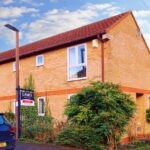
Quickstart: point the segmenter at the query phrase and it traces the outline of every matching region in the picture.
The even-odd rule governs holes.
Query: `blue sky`
[[[22,45],[48,37],[62,32],[82,26],[86,24],[94,22],[126,11],[132,10],[135,16],[143,34],[150,48],[150,0],[0,0],[0,51],[8,50],[15,47],[15,33],[9,30],[2,26],[7,23],[14,25],[20,30],[20,45]]]

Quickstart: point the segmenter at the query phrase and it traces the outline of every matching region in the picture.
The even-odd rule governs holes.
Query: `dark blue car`
[[[0,113],[0,150],[14,150],[15,148],[15,135],[14,130],[10,124],[2,113]]]

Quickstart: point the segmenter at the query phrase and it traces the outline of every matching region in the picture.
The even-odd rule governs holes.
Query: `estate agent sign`
[[[35,105],[34,102],[34,91],[32,90],[20,89],[20,96],[21,106],[34,106]]]

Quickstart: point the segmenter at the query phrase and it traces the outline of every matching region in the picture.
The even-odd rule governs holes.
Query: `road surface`
[[[78,150],[80,149],[70,148],[57,146],[45,144],[30,144],[17,142],[16,145],[16,150]]]

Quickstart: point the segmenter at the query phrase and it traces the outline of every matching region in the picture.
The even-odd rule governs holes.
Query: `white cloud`
[[[20,0],[21,4],[22,2],[25,3],[26,3],[36,7],[43,6],[45,4],[42,2],[36,2],[32,0]]]
[[[47,12],[39,19],[25,26],[28,30],[28,33],[25,34],[25,36],[29,41],[33,41],[46,37],[59,33],[72,29],[82,26],[89,23],[93,21],[93,18],[100,18],[101,14],[105,11],[109,15],[110,13],[117,12],[119,8],[114,6],[110,3],[98,4],[90,4],[90,3],[85,5],[79,9],[75,11],[66,10],[56,9],[51,10]]]
[[[13,3],[13,0],[2,0],[2,2],[5,6],[6,5]]]
[[[31,0],[21,0],[21,2],[24,2],[29,3],[33,1]]]
[[[150,10],[139,10],[137,11],[136,9],[134,12],[133,10],[133,15],[134,13],[135,17],[146,17],[150,16]]]
[[[150,10],[134,10],[133,13],[141,30],[147,43],[150,49]]]
[[[5,37],[5,42],[6,40],[8,44],[10,44],[15,47],[15,32],[10,30],[11,29],[9,29],[3,26],[9,22],[0,20],[0,34],[4,39]],[[9,23],[13,25],[16,21],[16,19],[11,19],[10,18]],[[20,40],[22,37],[22,32],[20,32]]]
[[[22,31],[23,30],[27,28],[28,27],[28,23],[23,23],[21,26]]]
[[[150,32],[147,33],[146,34],[145,32],[144,37],[150,50]],[[149,31],[150,31],[150,30],[149,29]]]
[[[48,0],[51,2],[58,2],[58,0]]]
[[[37,9],[33,8],[21,7],[0,7],[0,18],[4,18],[2,19],[8,18],[6,19],[11,18],[13,18],[18,17],[24,14],[33,12],[37,12]]]
[[[12,45],[14,46],[15,40],[15,32],[10,31],[10,30],[5,28],[4,25],[8,23],[13,25],[18,21],[17,18],[25,14],[30,13],[32,16],[32,14],[37,12],[38,10],[34,8],[20,7],[0,7],[0,35],[4,36],[2,37],[8,40],[5,40]],[[20,32],[20,40],[22,37],[22,32]]]

